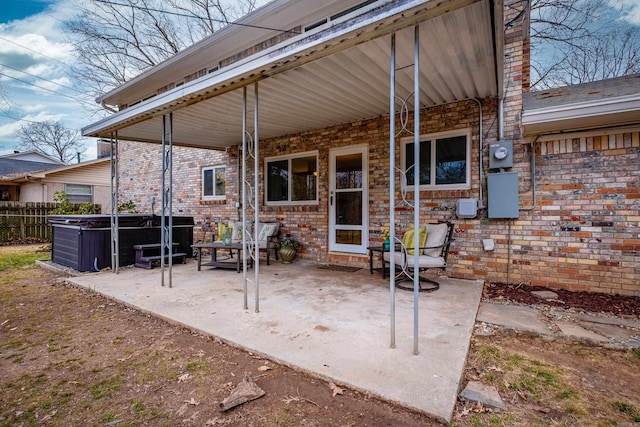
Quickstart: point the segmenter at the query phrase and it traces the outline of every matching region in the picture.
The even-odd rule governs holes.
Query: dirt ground
[[[437,426],[442,425],[425,416],[308,375],[230,346],[220,341],[165,322],[88,291],[59,283],[53,273],[40,268],[10,268],[0,273],[0,426],[219,426]],[[608,350],[577,345],[542,342],[535,338],[517,337],[474,337],[465,378],[497,386],[509,409],[503,412],[495,411],[460,401],[452,425],[460,426],[563,425],[636,425],[640,420],[640,352]],[[242,380],[247,373],[264,392],[264,396],[224,412],[218,412],[218,406]],[[0,248],[0,258],[11,249]]]

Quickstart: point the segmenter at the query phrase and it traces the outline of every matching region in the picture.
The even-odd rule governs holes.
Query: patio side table
[[[389,250],[388,248],[384,249],[383,245],[375,245],[369,246],[367,248],[369,252],[369,258],[370,274],[373,274],[374,270],[378,271],[382,271],[383,278],[386,278],[386,271],[384,265],[384,260],[383,256],[384,252],[388,252]],[[380,268],[374,268],[374,259],[377,253],[379,258],[381,266]]]
[[[198,248],[197,263],[197,270],[201,272],[201,266],[209,267],[233,269],[235,268],[237,273],[240,273],[242,264],[241,260],[243,255],[243,246],[241,242],[234,242],[229,245],[224,245],[220,240],[208,243],[200,243],[192,245],[194,249]],[[236,250],[236,258],[235,262],[223,261],[217,259],[217,250]],[[211,260],[207,262],[202,262],[202,251],[205,249],[211,249]],[[249,257],[249,266],[252,266],[252,261]]]

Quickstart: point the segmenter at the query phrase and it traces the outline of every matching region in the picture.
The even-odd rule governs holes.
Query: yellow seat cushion
[[[218,235],[217,239],[220,241],[222,241],[224,237],[225,232],[227,227],[226,226],[224,223],[220,222],[219,224],[218,222]]]
[[[413,226],[403,235],[403,245],[405,246],[408,255],[414,255],[414,240],[415,230]],[[425,246],[427,238],[427,231],[426,227],[419,227],[419,247],[421,248]]]

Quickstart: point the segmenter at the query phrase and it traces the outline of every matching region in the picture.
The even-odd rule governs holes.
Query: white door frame
[[[361,144],[340,148],[331,149],[329,155],[329,220],[328,224],[329,234],[329,251],[363,254],[367,254],[368,238],[368,223],[369,215],[368,190],[369,186],[368,173],[368,144]],[[336,158],[341,155],[355,154],[362,153],[362,186],[361,190],[362,194],[362,225],[358,226],[346,225],[336,225],[336,218],[335,209],[336,203],[336,193],[342,191],[352,191],[355,189],[336,190],[336,172],[335,168]],[[336,243],[336,229],[351,230],[361,230],[361,244],[357,245]]]

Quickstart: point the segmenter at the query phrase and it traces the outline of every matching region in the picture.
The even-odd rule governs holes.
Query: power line
[[[88,102],[70,95],[63,94],[55,91],[35,84],[6,74],[0,72],[0,75],[11,79],[16,80],[21,82],[38,88],[55,94],[57,95],[66,97],[80,103],[87,104],[88,104]]]
[[[27,72],[8,65],[6,64],[0,64],[0,67],[6,67],[11,69],[25,74],[45,81],[59,86],[68,89],[75,91],[79,93],[83,93],[82,91],[56,82],[51,80],[46,79],[42,77],[31,74]]]
[[[30,51],[37,54],[50,59],[63,65],[67,67],[70,67],[70,65],[63,62],[57,59],[27,47],[8,39],[0,36],[0,39],[4,40],[17,46]]]
[[[198,19],[202,21],[210,20],[219,23],[244,27],[267,30],[270,31],[276,31],[284,33],[301,34],[299,31],[278,29],[236,22],[230,22],[226,20],[213,18],[204,18],[199,16],[186,14],[164,10],[145,7],[137,5],[120,3],[109,0],[95,0],[96,2],[114,6],[129,7],[149,12],[154,12],[177,16]]]
[[[36,124],[40,124],[46,121],[37,121],[21,118],[14,117],[10,115],[3,111],[1,111],[2,115],[9,119],[16,121],[20,121],[25,122]],[[65,129],[73,131],[80,132],[80,130],[79,129],[75,129],[69,128],[65,126],[61,126]]]

